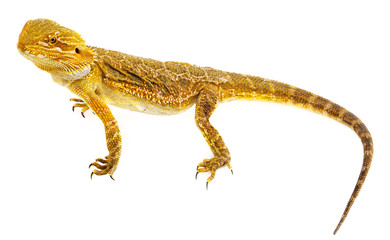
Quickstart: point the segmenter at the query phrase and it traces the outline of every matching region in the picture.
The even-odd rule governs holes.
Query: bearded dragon
[[[104,158],[99,158],[90,165],[96,168],[90,176],[107,174],[112,177],[118,165],[121,153],[122,142],[118,124],[107,105],[112,105],[126,109],[152,114],[176,114],[186,110],[195,104],[195,121],[213,153],[213,158],[205,159],[197,165],[197,172],[211,172],[206,184],[212,181],[218,168],[225,166],[232,170],[230,153],[218,131],[211,124],[209,120],[218,103],[234,100],[257,100],[289,104],[324,115],[344,124],[354,130],[361,140],[364,152],[363,163],[358,180],[342,216],[334,232],[334,235],[343,223],[363,184],[370,168],[373,155],[373,141],[368,129],[360,119],[344,108],[322,97],[290,85],[259,77],[218,70],[208,67],[200,67],[186,63],[176,62],[165,62],[133,56],[101,48],[88,46],[78,33],[55,22],[47,19],[35,19],[27,22],[20,34],[17,46],[20,53],[39,68],[51,74],[53,81],[63,86],[79,97],[70,99],[75,102],[73,108],[80,107],[83,115],[90,108],[101,120],[105,129],[107,146],[109,154]]]

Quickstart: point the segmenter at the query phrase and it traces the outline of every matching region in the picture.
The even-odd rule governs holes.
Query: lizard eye
[[[75,51],[78,55],[80,52],[79,48],[76,47],[75,50]]]
[[[52,37],[50,40],[51,45],[52,44],[56,43],[57,39],[56,37]]]

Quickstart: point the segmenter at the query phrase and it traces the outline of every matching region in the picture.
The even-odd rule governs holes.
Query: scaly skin
[[[207,184],[214,178],[217,169],[226,165],[231,169],[230,162],[230,153],[218,131],[212,126],[209,120],[218,103],[233,100],[255,100],[268,101],[294,105],[332,118],[346,125],[354,130],[362,141],[364,152],[363,165],[358,180],[340,221],[334,232],[336,233],[345,219],[365,180],[371,164],[373,153],[373,143],[370,133],[362,121],[349,111],[326,99],[301,89],[282,83],[263,78],[227,72],[205,67],[200,67],[186,63],[172,62],[163,62],[129,55],[100,48],[86,46],[79,34],[50,20],[44,19],[37,19],[26,23],[20,35],[17,46],[20,53],[41,69],[50,73],[54,81],[66,87],[81,99],[71,98],[75,103],[73,109],[80,106],[83,117],[86,110],[91,109],[103,122],[105,129],[107,146],[109,153],[104,159],[99,158],[90,165],[97,167],[91,174],[102,175],[108,174],[112,176],[117,167],[121,152],[121,137],[118,125],[107,104],[113,105],[130,110],[154,114],[174,114],[184,111],[196,103],[195,114],[195,121],[207,142],[214,156],[198,164],[197,172],[211,172]]]

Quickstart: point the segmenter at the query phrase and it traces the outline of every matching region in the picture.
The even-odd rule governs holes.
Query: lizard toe
[[[115,170],[119,159],[113,158],[115,157],[106,156],[105,159],[100,158],[96,159],[96,161],[90,164],[89,167],[90,167],[94,166],[96,169],[92,171],[91,177],[91,179],[93,175],[104,175],[109,174],[112,179],[114,180],[113,176],[112,175]]]
[[[208,184],[215,178],[216,172],[217,169],[225,165],[227,165],[230,170],[232,171],[232,169],[230,163],[230,158],[228,157],[214,157],[210,159],[204,159],[203,162],[199,163],[197,167],[196,177],[197,179],[198,174],[202,172],[210,172],[210,175],[208,179],[207,178],[206,188],[208,188]]]

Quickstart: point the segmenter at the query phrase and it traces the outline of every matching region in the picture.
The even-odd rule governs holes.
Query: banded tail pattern
[[[356,116],[344,108],[324,98],[307,91],[279,82],[263,78],[231,73],[229,72],[230,80],[221,85],[221,101],[238,100],[251,100],[270,101],[280,103],[289,104],[315,112],[332,118],[346,125],[355,131],[361,140],[364,152],[363,163],[358,180],[341,218],[334,232],[335,235],[346,218],[351,208],[361,189],[369,170],[372,161],[373,153],[373,143],[372,138],[365,124]]]

